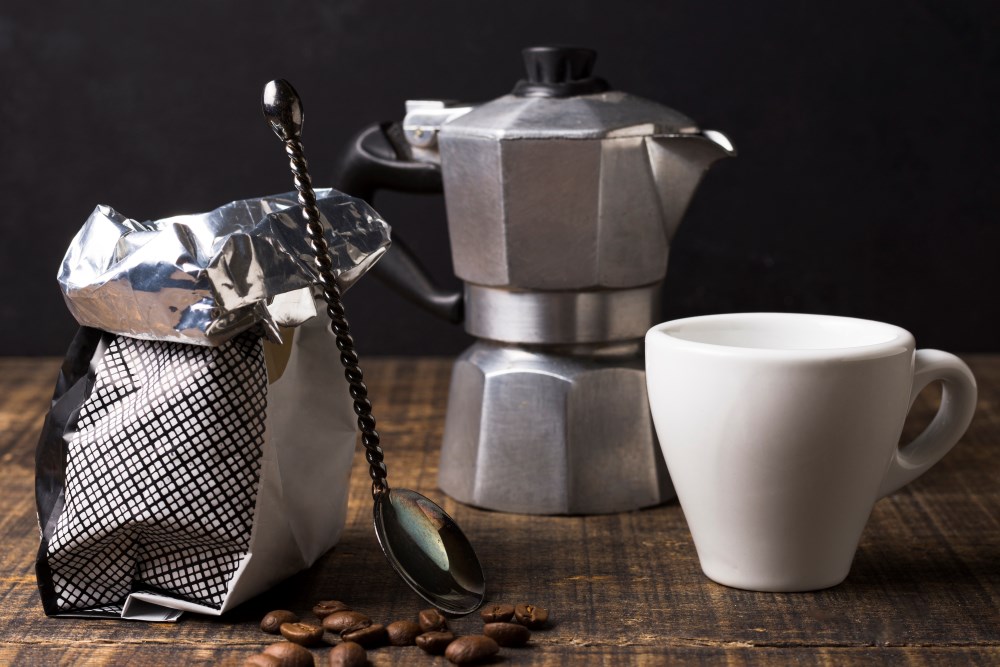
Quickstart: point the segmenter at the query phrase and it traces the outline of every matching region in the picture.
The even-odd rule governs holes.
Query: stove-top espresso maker
[[[378,188],[415,192],[444,191],[454,271],[465,283],[461,294],[438,290],[394,231],[393,249],[376,265],[374,273],[428,310],[463,325],[478,341],[458,358],[453,371],[439,471],[440,489],[461,502],[494,510],[539,514],[588,514],[631,510],[667,501],[674,496],[653,430],[646,394],[642,340],[648,328],[660,321],[661,287],[666,272],[669,243],[702,176],[717,159],[735,154],[731,142],[721,133],[699,129],[691,119],[665,106],[612,89],[606,81],[591,75],[596,53],[582,48],[538,47],[523,51],[528,76],[510,94],[476,106],[433,101],[407,101],[404,122],[373,125],[357,136],[344,158],[337,187],[370,201]]]

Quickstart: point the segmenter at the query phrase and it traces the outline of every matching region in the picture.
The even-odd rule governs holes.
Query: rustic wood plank
[[[643,667],[725,665],[729,667],[748,667],[782,665],[829,667],[868,667],[872,665],[926,667],[954,664],[969,667],[993,667],[1000,662],[1000,648],[934,647],[768,648],[759,648],[735,645],[725,647],[703,646],[666,646],[658,648],[622,646],[576,646],[565,649],[535,646],[503,650],[504,658],[490,664],[513,665],[548,665],[610,667],[629,665]],[[237,650],[178,645],[172,645],[167,652],[157,652],[149,644],[85,645],[51,645],[24,647],[0,646],[0,665],[59,665],[68,667],[82,665],[202,665],[236,666],[255,653],[252,649]],[[370,664],[376,667],[388,667],[392,665],[432,665],[443,667],[451,665],[443,658],[432,658],[415,648],[395,648],[369,651]],[[323,664],[327,649],[313,650],[318,667]]]
[[[436,359],[372,359],[366,364],[393,483],[433,496],[458,520],[479,549],[489,579],[491,600],[536,601],[553,609],[555,626],[534,636],[532,650],[504,651],[506,664],[715,664],[751,665],[774,661],[810,664],[858,664],[876,659],[891,664],[997,664],[1000,652],[1000,357],[969,358],[981,386],[979,411],[971,429],[953,453],[920,480],[876,506],[847,582],[829,591],[790,595],[753,593],[721,587],[702,577],[681,509],[674,503],[644,511],[597,517],[526,517],[476,510],[447,499],[435,487],[450,362]],[[426,605],[395,578],[375,544],[363,458],[357,453],[347,525],[339,546],[312,568],[219,619],[188,617],[175,625],[44,618],[35,588],[33,560],[37,545],[33,495],[33,451],[59,363],[50,359],[0,359],[0,533],[6,546],[0,559],[0,664],[165,664],[236,664],[268,642],[255,625],[268,608],[287,607],[305,612],[317,598],[340,598],[382,620],[410,617]],[[371,653],[373,664],[433,664],[414,649],[382,649]],[[934,414],[936,395],[928,391],[917,403],[903,439],[910,437]],[[466,617],[453,624],[462,632],[478,630],[478,619]]]

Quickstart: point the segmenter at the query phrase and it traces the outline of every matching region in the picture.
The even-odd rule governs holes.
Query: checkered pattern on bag
[[[76,431],[68,446],[64,506],[47,552],[60,612],[112,606],[119,610],[129,592],[148,589],[217,609],[221,607],[230,581],[249,548],[265,430],[267,378],[261,340],[246,333],[217,348],[116,337],[109,346],[98,369],[93,390],[81,408]]]

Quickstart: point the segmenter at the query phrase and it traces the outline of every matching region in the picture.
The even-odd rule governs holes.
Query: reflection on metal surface
[[[62,263],[58,279],[70,311],[80,324],[138,338],[217,346],[242,331],[260,325],[278,341],[277,326],[295,326],[317,314],[310,291],[316,279],[311,250],[301,231],[301,212],[294,193],[233,202],[207,213],[177,216],[150,222],[137,222],[106,206],[98,206],[74,239]],[[363,201],[329,189],[317,191],[318,203],[338,282],[344,288],[354,283],[386,250],[389,244],[389,225]]]
[[[661,283],[628,289],[589,291],[521,291],[491,288],[467,283],[465,287],[465,329],[474,336],[496,341],[526,344],[580,344],[635,340],[641,338],[650,327],[660,320]]]
[[[487,509],[532,514],[595,514],[625,511],[656,505],[675,497],[650,418],[642,353],[613,346],[626,356],[603,355],[602,346],[592,346],[589,355],[581,346],[571,354],[552,353],[552,347],[520,347],[479,341],[460,356],[454,365],[441,454],[438,485],[445,493],[459,501]]]
[[[521,138],[478,136],[458,133],[454,126],[476,114],[479,109],[442,126],[438,139],[455,275],[467,282],[485,286],[525,290],[618,289],[647,285],[665,279],[670,241],[706,170],[716,161],[732,154],[720,133],[681,132],[653,133],[583,139],[558,135]],[[650,133],[656,124],[644,127]]]
[[[484,575],[480,563],[466,537],[448,514],[427,498],[413,491],[393,488],[377,495],[374,508],[374,521],[376,533],[380,544],[394,568],[420,596],[451,614],[464,614],[473,611],[481,605],[485,595]]]
[[[404,135],[408,143],[416,150],[414,157],[418,159],[426,155],[430,161],[439,162],[439,156],[435,150],[419,150],[436,148],[438,131],[442,125],[472,110],[474,106],[456,104],[440,100],[411,100],[406,102],[406,114],[403,124]]]

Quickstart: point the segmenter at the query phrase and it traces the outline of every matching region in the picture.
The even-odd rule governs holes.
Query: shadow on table
[[[277,609],[289,609],[307,618],[312,607],[322,599],[338,599],[361,611],[369,612],[390,607],[402,589],[409,590],[387,563],[378,545],[372,528],[349,526],[334,549],[325,554],[311,567],[290,577],[267,591],[245,602],[221,617],[222,622],[233,623],[258,622],[267,612]],[[413,600],[411,604],[415,611],[426,607]]]
[[[1000,545],[985,542],[974,546],[965,547],[961,553],[945,544],[937,543],[922,548],[909,544],[896,544],[888,542],[869,543],[858,550],[849,576],[842,586],[858,590],[892,588],[897,591],[905,588],[924,589],[928,587],[942,587],[953,588],[957,595],[965,591],[986,593],[1000,587]]]

